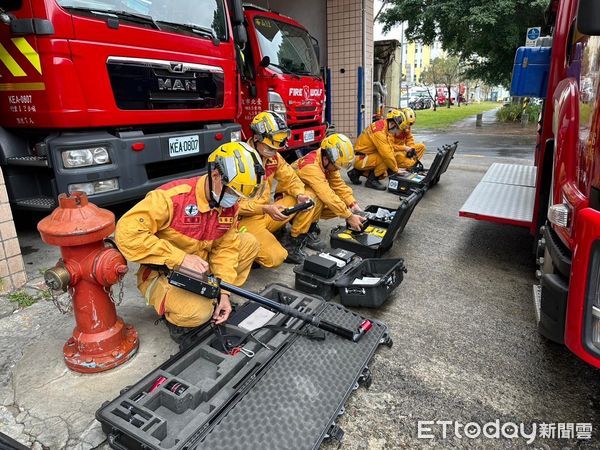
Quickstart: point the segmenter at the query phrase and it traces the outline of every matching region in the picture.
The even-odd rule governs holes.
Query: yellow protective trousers
[[[374,153],[367,155],[361,154],[357,155],[354,164],[354,168],[359,171],[374,171],[377,178],[381,178],[386,176],[388,172],[388,168],[383,159],[379,153]],[[416,161],[421,159],[427,149],[424,143],[416,143],[413,148],[414,148],[417,154],[417,158],[407,158],[405,150],[396,150],[394,153],[397,164],[399,168],[408,169],[413,167],[416,163]]]
[[[310,227],[313,223],[317,223],[321,219],[328,220],[339,216],[326,206],[324,202],[320,200],[314,191],[307,187],[306,190],[306,194],[313,198],[315,203],[314,207],[306,211],[296,214],[291,223],[292,225],[290,233],[292,237],[296,237],[300,235],[308,233]]]
[[[217,300],[207,298],[187,291],[169,284],[166,276],[142,264],[137,274],[137,285],[147,303],[153,306],[158,314],[165,317],[169,322],[181,327],[195,327],[205,323],[211,319]],[[236,279],[233,284],[241,286],[246,280],[259,250],[259,246],[254,236],[248,233],[240,233],[239,238],[240,245]]]
[[[283,227],[294,217],[290,215],[286,221],[277,221],[273,219],[267,214],[243,217],[239,222],[239,229],[243,230],[245,226],[246,231],[254,236],[259,244],[259,248],[256,262],[266,268],[272,268],[277,267],[283,263],[287,257],[288,252],[281,244],[273,234]],[[288,194],[274,204],[287,208],[295,206],[297,202],[296,198]]]

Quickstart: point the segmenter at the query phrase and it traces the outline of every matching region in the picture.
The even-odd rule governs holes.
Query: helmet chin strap
[[[212,170],[213,172],[212,164],[209,164],[208,171],[209,193],[209,198],[208,202],[211,209],[214,209],[220,206],[220,202],[222,201],[225,191],[225,187],[223,185],[221,191],[218,201],[214,198],[213,189]]]

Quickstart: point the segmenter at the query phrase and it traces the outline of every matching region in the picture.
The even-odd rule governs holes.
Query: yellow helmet
[[[416,121],[416,114],[414,110],[410,108],[403,108],[402,111],[408,121],[410,126],[414,125]]]
[[[244,142],[231,142],[222,145],[210,154],[208,158],[208,171],[217,170],[221,176],[223,184],[232,190],[239,196],[243,198],[251,198],[256,195],[262,183],[262,178],[264,175],[264,170],[261,159],[256,150]],[[212,178],[209,176],[210,189],[212,193]]]
[[[339,169],[348,167],[352,164],[355,155],[352,143],[348,137],[340,133],[335,133],[328,136],[322,141],[320,147],[323,153],[329,160],[333,164]]]
[[[386,119],[394,121],[399,129],[403,130],[409,126],[409,122],[405,114],[402,110],[398,109],[390,109],[386,115]]]
[[[254,135],[258,137],[259,141],[272,148],[277,149],[283,149],[286,145],[291,133],[284,119],[278,114],[272,111],[263,111],[256,115],[252,121],[250,127]]]

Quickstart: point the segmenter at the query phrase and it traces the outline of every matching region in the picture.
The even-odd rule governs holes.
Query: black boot
[[[361,185],[361,183],[360,179],[361,173],[355,169],[352,169],[346,172],[352,184],[357,185]]]
[[[374,171],[371,171],[365,183],[365,187],[374,189],[380,191],[384,191],[387,189],[385,185],[380,182],[377,178],[374,173]]]
[[[306,247],[313,250],[318,251],[322,251],[326,248],[326,244],[319,238],[319,231],[317,223],[313,223],[309,229],[308,233],[306,235]]]
[[[165,319],[165,323],[168,329],[170,337],[175,343],[180,344],[194,331],[198,328],[196,327],[184,327],[178,326],[172,323]]]
[[[293,237],[289,236],[283,244],[284,248],[288,251],[288,255],[284,262],[291,264],[302,264],[307,256],[303,249],[305,245],[306,239],[306,235],[301,235],[297,237]]]

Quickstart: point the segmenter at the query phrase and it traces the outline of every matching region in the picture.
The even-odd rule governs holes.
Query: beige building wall
[[[386,106],[393,106],[398,107],[400,106],[402,69],[401,65],[402,53],[401,46],[399,46],[394,53],[394,57],[393,61],[388,68],[385,79],[386,87],[388,95],[386,101]]]
[[[8,196],[2,171],[0,169],[0,239],[1,243],[0,248],[0,293],[6,293],[22,287],[26,283],[27,279],[18,239],[8,198]]]
[[[332,119],[337,131],[346,134],[353,140],[357,138],[359,130],[358,118],[359,102],[358,98],[359,88],[358,68],[365,64],[364,68],[362,109],[363,111],[361,129],[371,122],[372,108],[373,33],[373,0],[327,0],[327,30],[328,66],[331,71],[331,85]],[[367,49],[363,60],[363,48]]]

